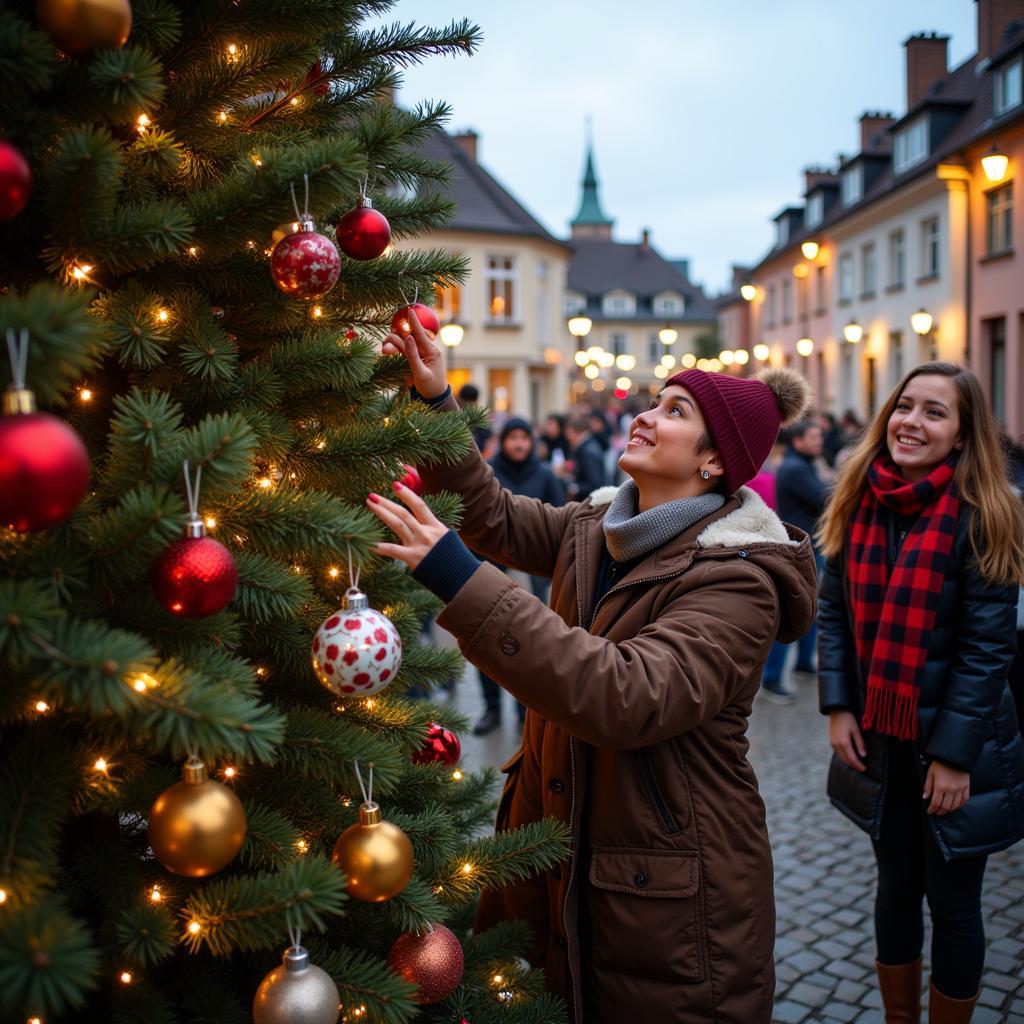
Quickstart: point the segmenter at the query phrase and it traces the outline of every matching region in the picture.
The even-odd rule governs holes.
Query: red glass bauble
[[[161,605],[170,612],[184,618],[200,618],[215,614],[227,606],[234,597],[238,581],[237,567],[233,557],[226,547],[213,538],[205,536],[183,538],[166,549],[153,564],[150,576],[154,594]]]
[[[423,485],[422,480],[417,470],[412,465],[404,465],[405,473],[400,479],[400,483],[411,490],[418,495],[422,496],[423,492]]]
[[[0,525],[9,526],[20,532],[35,532],[51,527],[63,521],[72,513],[86,493],[90,472],[88,454],[81,438],[63,421],[46,413],[10,414],[0,418]]]
[[[377,258],[384,252],[391,240],[391,229],[386,217],[371,206],[368,199],[364,199],[361,204],[344,215],[337,224],[336,233],[339,247],[349,257],[359,260],[369,260]]]
[[[286,294],[304,299],[316,299],[327,293],[335,286],[340,274],[341,264],[340,257],[334,243],[314,229],[312,223],[307,221],[303,225],[303,230],[286,236],[279,241],[273,251],[270,262],[272,275],[276,285]]]
[[[428,730],[427,736],[422,746],[412,757],[413,764],[440,764],[446,767],[453,767],[458,764],[461,754],[461,746],[457,734],[437,723],[431,723]]]
[[[22,153],[14,145],[0,139],[0,221],[15,217],[27,204],[31,192],[32,178],[30,166]]]
[[[445,998],[455,989],[462,977],[464,965],[463,950],[456,936],[443,925],[434,923],[431,930],[422,935],[409,932],[401,934],[392,945],[388,957],[389,964],[393,970],[407,981],[419,987],[414,1000],[421,1005],[435,1003]]]
[[[410,309],[414,312],[424,330],[436,335],[440,327],[439,319],[431,308],[417,302],[417,303],[401,307],[396,313],[391,324],[392,332],[406,337],[412,332],[408,316]]]

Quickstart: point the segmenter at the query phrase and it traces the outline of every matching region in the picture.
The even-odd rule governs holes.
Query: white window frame
[[[636,296],[621,289],[606,293],[602,298],[602,313],[608,317],[633,317],[636,313]]]
[[[463,307],[462,287],[457,281],[444,286],[435,284],[434,310],[439,320],[443,323],[455,321],[462,321]]]
[[[920,227],[921,249],[921,278],[928,278],[939,275],[941,264],[941,229],[939,217],[934,216],[922,220]]]
[[[819,191],[814,193],[807,199],[805,213],[805,224],[808,229],[812,229],[820,225],[824,218],[824,194]]]
[[[840,254],[838,264],[838,290],[840,302],[852,302],[854,297],[854,279],[855,269],[853,252],[848,251]]]
[[[666,292],[655,296],[652,303],[652,311],[655,317],[675,317],[682,316],[685,312],[685,297],[674,292]]]
[[[1013,187],[1012,182],[986,193],[986,255],[1000,255],[1013,249]]]
[[[611,331],[608,336],[608,351],[617,356],[629,353],[629,333],[626,331]]]
[[[782,321],[784,325],[793,321],[793,291],[792,282],[787,278],[782,283]]]
[[[900,228],[890,232],[888,239],[888,288],[900,288],[905,286],[906,280],[906,241],[904,229]]]
[[[922,115],[896,133],[894,137],[893,160],[894,173],[900,174],[925,160],[929,154],[929,131],[927,115]]]
[[[877,248],[874,242],[864,244],[861,248],[861,270],[862,296],[874,295],[877,291]]]
[[[777,322],[777,290],[775,284],[768,286],[766,301],[766,326],[770,328],[775,326]]]
[[[852,206],[863,198],[863,164],[857,164],[843,172],[841,179],[841,189],[842,203],[844,207]]]
[[[776,247],[782,246],[788,243],[789,237],[789,221],[788,217],[780,217],[776,222]]]
[[[999,116],[1011,109],[1020,105],[1024,96],[1022,92],[1022,79],[1024,79],[1024,59],[1019,57],[1013,61],[997,69],[994,74],[993,91],[993,110],[994,116]]]
[[[565,293],[563,301],[563,308],[564,314],[568,317],[574,316],[580,314],[586,309],[587,301],[585,296],[577,292],[569,291]]]
[[[486,256],[484,277],[486,304],[486,319],[489,324],[516,324],[520,320],[518,306],[520,294],[519,286],[518,263],[516,256],[505,253],[490,253]],[[495,313],[493,305],[495,297],[502,297],[505,301],[504,309],[499,313]]]
[[[648,334],[647,343],[647,352],[648,362],[653,365],[659,365],[662,357],[669,349],[660,341],[659,332],[652,332]]]

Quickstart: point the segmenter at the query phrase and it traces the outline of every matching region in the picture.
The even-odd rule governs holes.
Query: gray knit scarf
[[[638,489],[634,480],[626,480],[618,489],[606,512],[603,525],[607,548],[613,559],[619,563],[630,561],[658,548],[692,525],[721,508],[726,502],[725,496],[716,492],[709,492],[695,497],[675,499],[638,514]]]

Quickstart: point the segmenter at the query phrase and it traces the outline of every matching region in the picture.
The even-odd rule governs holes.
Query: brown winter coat
[[[423,471],[426,489],[460,492],[466,507],[460,535],[471,548],[499,563],[553,580],[549,609],[489,563],[481,566],[440,614],[439,623],[454,634],[465,657],[529,707],[520,751],[510,760],[495,827],[500,831],[552,815],[572,826],[572,858],[546,874],[483,896],[478,913],[479,930],[508,917],[528,920],[536,933],[530,961],[546,969],[548,988],[570,1000],[576,1024],[617,1024],[636,1019],[661,1024],[770,1021],[774,986],[774,924],[773,872],[763,806],[747,755],[746,724],[772,640],[794,640],[810,626],[815,608],[815,567],[807,535],[785,527],[752,491],[743,489],[722,508],[647,556],[591,608],[603,543],[602,523],[609,494],[558,508],[502,490],[476,450],[457,466]]]

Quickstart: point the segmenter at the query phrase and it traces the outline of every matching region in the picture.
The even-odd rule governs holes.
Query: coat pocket
[[[597,847],[591,852],[589,905],[593,963],[597,967],[618,973],[670,982],[696,983],[702,981],[706,973],[704,923],[699,884],[700,864],[697,851],[659,850]]]
[[[506,775],[506,779],[499,802],[495,822],[495,832],[507,831],[512,800],[516,785],[520,766],[525,752],[521,748],[501,766],[500,771]]]

